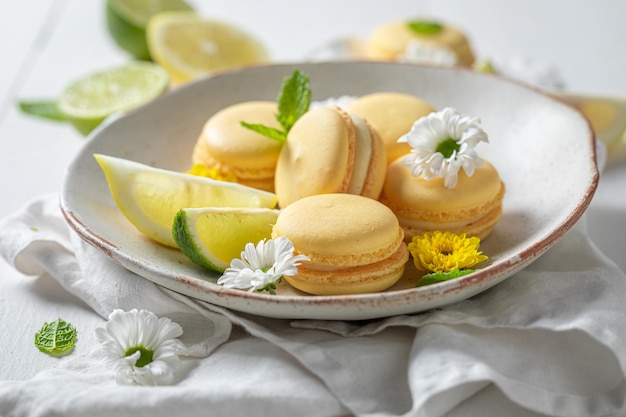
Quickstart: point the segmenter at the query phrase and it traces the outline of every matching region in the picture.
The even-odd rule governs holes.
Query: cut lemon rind
[[[181,208],[221,207],[274,208],[278,202],[275,194],[234,183],[221,181],[158,168],[125,159],[99,154],[94,155],[104,173],[113,199],[120,211],[137,230],[155,241],[170,247],[179,248],[172,235],[172,224],[177,213]]]
[[[205,268],[215,272],[222,273],[229,266],[232,259],[239,258],[247,243],[257,244],[261,240],[271,238],[271,232],[278,216],[278,210],[263,208],[233,208],[229,207],[217,208],[188,208],[182,209],[176,214],[172,229],[172,234],[176,243],[184,254],[193,262]]]

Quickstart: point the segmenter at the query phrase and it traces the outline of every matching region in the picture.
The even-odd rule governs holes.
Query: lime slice
[[[138,230],[154,240],[171,247],[178,247],[172,235],[172,225],[177,212],[183,208],[216,207],[274,208],[277,202],[275,194],[234,183],[215,180],[208,178],[156,168],[124,159],[98,154],[94,155],[103,170],[114,201],[125,216]]]
[[[279,211],[266,208],[189,208],[181,209],[176,215],[172,229],[173,236],[181,251],[195,263],[208,269],[221,273],[229,266],[232,259],[239,258],[247,243],[257,244],[261,240],[271,238],[272,228],[276,221]]]
[[[106,16],[107,26],[109,33],[115,42],[123,49],[132,55],[135,59],[146,60],[151,59],[147,45],[145,29],[150,18],[158,13],[166,11],[193,11],[193,8],[183,0],[107,0],[106,5]]]
[[[225,22],[214,20],[208,20],[193,13],[177,12],[163,12],[150,19],[147,29],[147,40],[150,53],[155,62],[163,66],[169,73],[173,83],[179,84],[214,72],[264,63],[268,62],[269,58],[267,50],[256,38],[240,29]]]
[[[130,64],[90,74],[70,84],[62,93],[57,103],[59,112],[80,132],[85,135],[89,133],[107,117],[115,113],[129,111],[142,105],[162,94],[167,90],[169,82],[168,74],[156,64],[148,62],[136,62]]]

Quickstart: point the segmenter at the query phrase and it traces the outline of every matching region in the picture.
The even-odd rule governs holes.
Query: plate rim
[[[266,317],[353,320],[380,318],[398,314],[418,313],[432,308],[418,308],[410,300],[434,297],[472,287],[475,291],[469,291],[455,301],[466,299],[495,285],[532,263],[550,248],[578,222],[590,204],[598,186],[600,174],[597,162],[597,151],[595,145],[595,135],[589,122],[580,111],[570,104],[547,92],[505,77],[484,74],[463,68],[437,68],[427,65],[401,63],[384,63],[364,61],[350,61],[350,64],[399,65],[421,67],[445,71],[464,71],[497,78],[534,92],[577,113],[587,124],[591,169],[584,195],[558,226],[531,244],[500,262],[488,265],[468,275],[428,286],[365,294],[333,295],[314,296],[310,295],[273,295],[226,288],[210,281],[175,273],[165,276],[149,262],[139,266],[138,261],[117,246],[88,227],[67,203],[66,192],[72,167],[84,158],[86,146],[80,149],[67,168],[59,203],[64,218],[74,232],[86,242],[102,251],[107,257],[143,278],[185,295],[226,308]],[[334,309],[330,318],[322,310],[329,305],[354,303],[354,309],[359,310],[359,305],[404,300],[391,314],[376,309],[368,314],[355,312],[352,308],[342,318]],[[230,303],[218,303],[198,296],[203,294],[222,300],[231,300],[275,305],[280,304],[292,309],[298,307],[305,311],[293,311],[289,314],[279,313],[275,314],[234,306]],[[225,72],[191,82],[178,88],[189,89],[208,80],[241,72],[270,67],[292,68],[296,66],[341,64],[345,62],[292,62],[288,63],[275,63]],[[99,132],[143,109],[139,107],[125,115],[117,115],[107,120],[87,138],[87,143],[96,142]],[[189,294],[180,284],[199,289],[202,294]],[[172,279],[175,285],[170,286],[157,283],[161,278]],[[155,100],[163,100],[163,95]]]

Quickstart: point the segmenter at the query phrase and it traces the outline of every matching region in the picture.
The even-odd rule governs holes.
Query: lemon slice
[[[275,194],[234,183],[219,181],[207,178],[156,168],[129,160],[98,154],[94,155],[103,170],[114,200],[123,214],[138,230],[154,240],[170,247],[178,247],[172,236],[172,225],[177,212],[182,208],[219,207],[274,208],[277,202]]]
[[[135,62],[118,67],[92,73],[70,84],[61,94],[57,103],[58,109],[65,119],[71,123],[78,131],[85,135],[89,133],[107,117],[115,113],[128,111],[136,108],[152,100],[166,91],[169,84],[168,74],[158,65],[148,62]]]
[[[146,60],[151,59],[146,40],[146,27],[150,18],[158,13],[166,11],[193,11],[193,8],[183,0],[106,0],[106,19],[108,32],[116,43],[123,49],[132,55],[135,59]]]
[[[174,238],[183,253],[195,263],[208,269],[221,273],[229,266],[232,259],[239,258],[247,243],[257,244],[261,240],[271,238],[272,228],[276,221],[279,211],[266,208],[186,208],[180,210],[175,217],[172,229]]]
[[[163,66],[169,73],[173,83],[179,84],[219,71],[253,65],[268,62],[269,58],[267,50],[255,37],[228,23],[215,20],[208,20],[193,13],[177,12],[163,12],[150,19],[147,29],[147,40],[150,53],[155,62]]]
[[[626,132],[626,98],[590,95],[585,95],[566,92],[556,92],[555,95],[580,110],[588,119],[598,139],[608,146],[618,143]]]

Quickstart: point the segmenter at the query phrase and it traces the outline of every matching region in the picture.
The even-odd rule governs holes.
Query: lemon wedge
[[[247,243],[257,244],[261,240],[271,238],[272,228],[276,221],[279,211],[266,208],[233,208],[229,207],[219,208],[211,207],[209,208],[189,208],[181,209],[177,214],[173,223],[172,232],[175,240],[183,253],[196,264],[213,271],[222,273],[229,266],[232,259],[239,258]]]
[[[234,183],[215,180],[208,178],[156,168],[129,160],[95,153],[95,158],[104,172],[111,193],[115,202],[123,214],[139,231],[156,241],[171,247],[178,247],[172,235],[172,226],[176,215],[181,208],[221,207],[275,208],[277,202],[275,194]]]
[[[149,50],[153,60],[163,66],[169,74],[174,84],[179,84],[219,71],[265,63],[269,61],[269,55],[263,44],[253,36],[226,22],[207,19],[194,13],[184,12],[162,12],[151,18],[147,27],[147,41]]]

